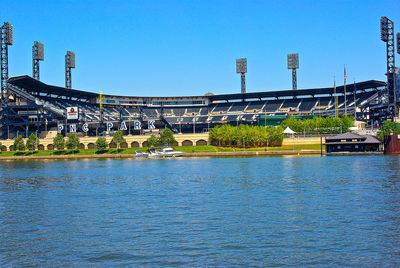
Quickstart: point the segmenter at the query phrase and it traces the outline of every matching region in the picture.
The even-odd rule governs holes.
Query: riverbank
[[[249,156],[253,157],[262,156],[286,156],[293,155],[297,156],[308,155],[320,155],[322,151],[318,150],[297,150],[295,151],[238,151],[232,152],[193,152],[185,153],[182,157],[245,157]],[[111,159],[109,158],[118,159],[130,159],[134,158],[134,154],[126,154],[120,153],[122,154],[69,154],[53,155],[24,155],[2,156],[0,157],[0,161],[3,160],[47,160],[51,159],[55,160],[64,159]]]

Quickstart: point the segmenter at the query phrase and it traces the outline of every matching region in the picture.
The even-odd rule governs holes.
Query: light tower
[[[240,59],[236,59],[236,73],[240,73],[241,77],[241,93],[246,93],[246,86],[245,73],[247,73],[247,58],[238,58]]]
[[[400,54],[400,32],[398,32],[396,38],[397,36],[397,53]]]
[[[296,69],[300,68],[299,67],[299,60],[298,53],[294,54],[288,54],[287,57],[287,61],[288,69],[291,69],[292,71],[292,89],[295,90],[297,89],[297,74]]]
[[[75,53],[71,51],[67,51],[66,55],[65,56],[65,87],[67,88],[71,88],[71,83],[72,85],[71,78],[71,69],[74,68],[75,68]]]
[[[395,83],[394,71],[395,73],[395,57],[394,28],[394,24],[391,20],[384,16],[383,15],[380,19],[381,40],[386,43],[387,68],[387,73],[386,71],[387,79],[387,94],[389,99],[388,102],[388,111],[392,118],[397,116],[396,100]]]
[[[33,78],[40,80],[40,74],[39,61],[43,61],[44,59],[44,47],[43,43],[36,41],[35,41],[33,46],[32,47],[32,66]]]
[[[1,32],[1,39],[0,43],[1,47],[1,100],[2,105],[7,105],[9,97],[8,90],[7,79],[8,81],[8,47],[9,45],[13,45],[13,27],[10,23],[6,22],[4,22],[3,26],[0,28]]]

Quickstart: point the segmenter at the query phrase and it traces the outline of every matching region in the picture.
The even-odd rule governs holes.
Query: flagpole
[[[335,76],[334,78],[334,92],[335,108],[335,116],[337,119],[338,115],[338,98],[336,92],[336,87]]]
[[[356,90],[355,77],[354,80],[354,95],[353,93],[354,97],[354,121],[356,121],[356,111],[357,107],[356,103],[357,105],[356,98]]]
[[[344,115],[347,116],[347,103],[346,88],[346,65],[344,65]]]
[[[344,98],[345,112],[345,116],[347,116],[347,104],[346,89],[346,69],[344,64]]]

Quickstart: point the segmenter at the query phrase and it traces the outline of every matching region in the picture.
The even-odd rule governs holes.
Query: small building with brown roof
[[[326,149],[326,153],[331,153],[352,152],[378,152],[381,141],[371,136],[367,135],[360,135],[353,133],[346,133],[331,137],[326,137],[325,142]]]

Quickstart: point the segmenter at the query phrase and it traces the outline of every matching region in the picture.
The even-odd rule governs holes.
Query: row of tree
[[[66,140],[62,134],[57,134],[53,141],[54,148],[57,150],[62,150],[66,149],[73,150],[79,149],[80,145],[79,137],[73,134],[69,135]],[[14,151],[22,151],[27,150],[34,151],[38,149],[39,141],[38,137],[32,133],[28,138],[25,143],[21,135],[15,138],[13,145]],[[108,147],[116,147],[119,152],[120,144],[127,141],[124,139],[123,134],[121,130],[114,132],[113,137],[110,143],[107,143],[106,138],[102,137],[99,137],[96,142],[96,149],[100,151],[104,150]]]
[[[209,135],[210,142],[214,145],[223,146],[236,146],[240,147],[245,146],[253,147],[272,146],[281,146],[284,136],[282,127],[271,127],[255,126],[245,125],[233,126],[226,124],[221,126],[217,126],[210,130]]]
[[[121,130],[117,130],[119,131],[114,132],[112,140],[108,144],[105,137],[98,137],[95,144],[95,148],[99,151],[103,151],[107,149],[107,147],[117,147],[117,151],[118,153],[121,143],[127,142],[126,141]],[[57,136],[53,139],[54,147],[58,150],[63,150],[66,146],[68,150],[69,149],[75,149],[79,148],[79,138],[74,135],[73,134],[69,136],[67,141],[66,142],[62,134],[57,134]],[[70,142],[71,138],[72,136],[73,138],[73,143]],[[73,146],[70,145],[73,144]]]
[[[22,151],[26,150],[33,151],[37,150],[39,145],[39,141],[38,137],[34,134],[32,132],[25,143],[22,136],[20,135],[14,139],[14,141],[13,145],[14,151]],[[65,141],[64,137],[60,134],[58,134],[53,140],[54,145],[58,150],[62,150],[66,147],[68,149],[74,150],[79,148],[79,143],[80,145],[79,139],[76,135],[72,134],[70,135],[66,141]]]
[[[296,119],[294,116],[284,120],[280,125],[284,128],[289,127],[294,131],[299,134],[336,134],[348,132],[350,127],[354,126],[354,121],[353,117],[349,116],[343,116],[339,117],[317,117],[310,119]]]

